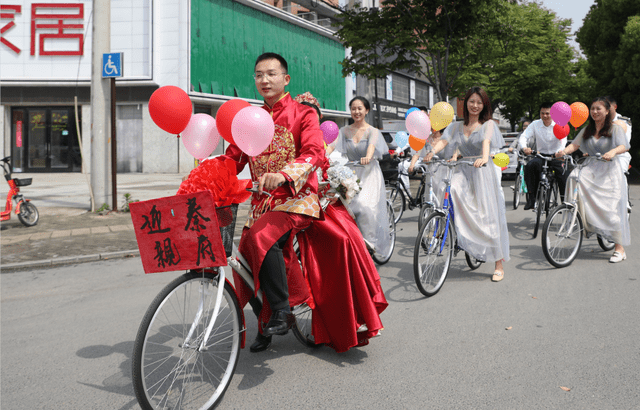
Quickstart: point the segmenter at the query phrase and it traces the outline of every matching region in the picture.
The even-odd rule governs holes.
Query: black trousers
[[[286,266],[283,254],[283,248],[290,236],[291,231],[288,231],[269,249],[263,261],[259,274],[260,285],[271,307],[272,311],[289,308],[289,299],[288,286],[286,272]]]
[[[544,160],[536,157],[532,159],[525,165],[524,172],[524,177],[527,187],[529,197],[531,201],[535,200],[540,179],[540,175],[542,171]],[[561,199],[564,199],[565,188],[567,179],[570,173],[570,169],[564,169],[564,163],[557,159],[548,162],[548,167],[554,170],[554,175],[559,187],[560,195]]]

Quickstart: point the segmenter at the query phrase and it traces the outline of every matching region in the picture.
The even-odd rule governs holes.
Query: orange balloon
[[[409,144],[412,149],[416,151],[419,151],[425,146],[426,140],[420,139],[410,134],[409,139]]]
[[[570,122],[576,129],[585,123],[589,116],[589,109],[584,103],[580,102],[575,102],[570,105],[571,110],[572,114],[571,115]]]

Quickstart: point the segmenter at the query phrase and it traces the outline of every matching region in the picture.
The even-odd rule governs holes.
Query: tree
[[[492,98],[494,108],[499,108],[501,113],[510,123],[513,131],[517,122],[524,116],[532,118],[538,115],[540,104],[545,101],[555,102],[566,98],[569,87],[573,82],[572,74],[574,51],[568,44],[568,34],[571,20],[558,19],[555,13],[542,7],[533,1],[521,4],[507,3],[493,24],[488,41],[489,45],[485,56],[467,69],[457,80],[453,89],[460,94],[473,85],[482,85]]]
[[[457,78],[461,75],[466,65],[481,57],[487,34],[490,27],[489,21],[494,21],[501,8],[505,4],[505,0],[385,0],[382,9],[373,8],[369,9],[342,9],[338,16],[341,27],[336,33],[346,47],[351,48],[351,55],[342,62],[344,76],[353,72],[371,79],[384,77],[389,71],[407,70],[425,78],[434,86],[440,100],[445,100]]]
[[[599,95],[613,95],[618,99],[619,112],[636,120],[640,119],[640,57],[640,3],[636,0],[596,0],[586,17],[583,25],[577,33],[576,37],[588,60],[588,72],[596,81],[596,90]],[[640,128],[637,124],[632,128],[633,133],[631,154],[636,165],[640,163],[640,150],[638,146],[640,142]]]

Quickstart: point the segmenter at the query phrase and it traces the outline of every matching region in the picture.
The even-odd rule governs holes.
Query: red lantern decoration
[[[555,135],[557,139],[561,139],[566,138],[570,131],[569,125],[567,124],[563,126],[558,125],[560,124],[555,124],[553,129],[554,135]]]
[[[239,99],[233,99],[224,103],[218,110],[216,116],[216,124],[219,134],[227,141],[232,144],[235,144],[231,130],[233,120],[236,114],[242,109],[250,106],[249,102]]]
[[[161,129],[172,134],[178,134],[184,130],[188,124],[190,120],[192,112],[192,103],[187,93],[180,88],[175,86],[163,86],[156,90],[150,98],[148,107],[151,118]]]

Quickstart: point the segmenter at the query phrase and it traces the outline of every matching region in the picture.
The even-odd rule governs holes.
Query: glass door
[[[14,127],[16,131],[21,127],[23,132],[13,132],[14,162],[24,164],[20,169],[24,172],[81,172],[81,159],[77,136],[74,112],[73,107],[42,107],[32,108],[13,108]],[[22,125],[17,119],[26,118],[26,124]]]

